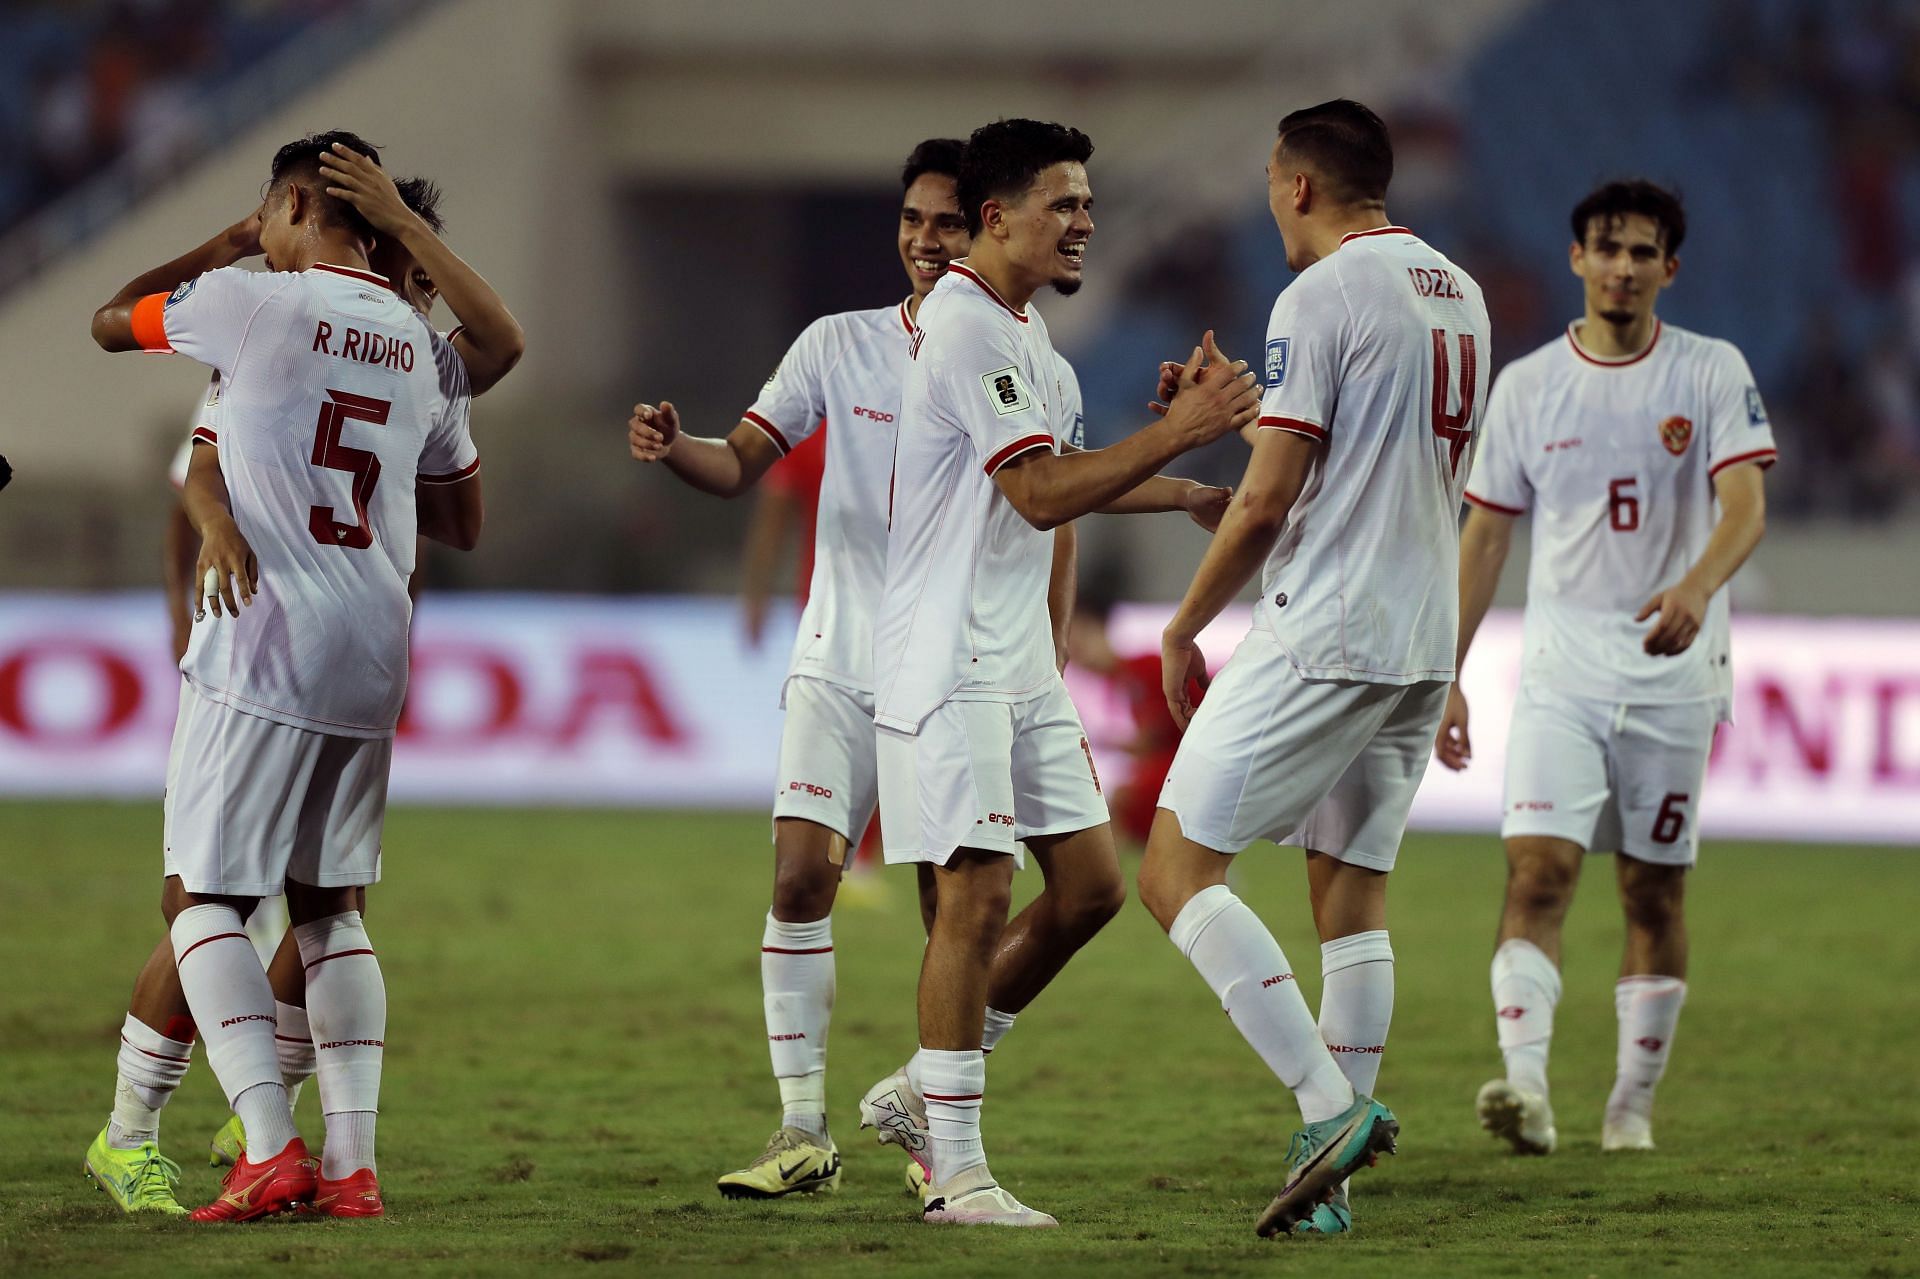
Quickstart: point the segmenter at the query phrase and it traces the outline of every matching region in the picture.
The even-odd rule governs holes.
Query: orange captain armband
[[[131,315],[132,336],[143,351],[168,352],[173,349],[167,339],[164,320],[165,305],[170,295],[166,293],[154,293],[142,297],[134,305]]]

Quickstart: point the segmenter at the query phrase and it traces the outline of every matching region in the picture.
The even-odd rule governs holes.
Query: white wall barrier
[[[396,755],[393,795],[405,802],[761,807],[771,797],[780,726],[778,692],[788,653],[784,637],[752,652],[741,639],[737,608],[727,600],[450,595],[427,599],[416,621],[413,691]],[[1702,811],[1708,835],[1920,843],[1920,622],[1742,617],[1735,621],[1736,722],[1718,736]],[[22,595],[0,597],[0,795],[158,796],[178,690],[157,598],[136,593],[98,596]],[[1416,826],[1491,831],[1498,822],[1504,739],[1520,649],[1518,615],[1495,613],[1483,627],[1465,682],[1473,712],[1474,765],[1462,775],[1431,768],[1415,809]],[[1114,748],[1131,734],[1124,707],[1077,671],[1069,676],[1107,779],[1120,778],[1129,764]],[[1124,652],[1156,647],[1166,606],[1134,606],[1115,616],[1115,640]],[[1243,610],[1217,624],[1201,641],[1215,665],[1227,657],[1246,624]]]

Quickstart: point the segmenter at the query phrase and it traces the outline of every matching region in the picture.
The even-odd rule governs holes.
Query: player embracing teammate
[[[1508,740],[1502,827],[1509,873],[1490,981],[1506,1075],[1483,1086],[1476,1103],[1481,1125],[1522,1153],[1551,1154],[1558,1140],[1547,1088],[1548,1051],[1558,996],[1561,929],[1586,853],[1613,852],[1627,933],[1615,998],[1618,1022],[1617,1077],[1603,1113],[1603,1151],[1652,1149],[1651,1111],[1686,994],[1685,881],[1697,854],[1697,810],[1715,730],[1731,713],[1727,582],[1759,542],[1765,524],[1762,472],[1776,457],[1767,415],[1747,363],[1731,344],[1665,324],[1655,315],[1658,296],[1675,278],[1687,223],[1679,198],[1648,181],[1608,182],[1573,209],[1570,268],[1584,282],[1585,311],[1564,336],[1509,365],[1496,385],[1467,497],[1474,507],[1462,532],[1459,655],[1463,661],[1497,584],[1517,517],[1533,516],[1521,683]],[[1460,770],[1471,758],[1467,704],[1456,690],[1435,746],[1442,765]]]

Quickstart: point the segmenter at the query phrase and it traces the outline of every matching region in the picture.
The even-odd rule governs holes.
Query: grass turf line
[[[1340,1240],[1257,1241],[1251,1223],[1274,1189],[1297,1112],[1220,1013],[1212,996],[1134,902],[1040,999],[995,1054],[983,1123],[996,1174],[1025,1200],[1062,1218],[1059,1232],[928,1229],[900,1188],[901,1159],[854,1130],[858,1094],[912,1049],[912,993],[921,943],[910,873],[883,873],[877,903],[843,901],[834,918],[840,977],[829,1076],[830,1113],[846,1164],[841,1195],[775,1203],[721,1201],[712,1178],[756,1155],[779,1114],[762,1036],[757,946],[771,873],[763,816],[397,809],[387,824],[387,873],[368,915],[391,995],[380,1157],[391,1217],[374,1223],[280,1221],[227,1229],[123,1216],[78,1173],[83,1152],[110,1107],[118,1026],[135,971],[158,934],[158,805],[0,804],[0,1269],[10,1274],[85,1267],[93,1275],[258,1273],[264,1266],[361,1275],[518,1273],[598,1262],[662,1273],[711,1269],[976,1276],[1042,1267],[1055,1274],[1227,1274],[1283,1267],[1316,1275],[1913,1274],[1920,1259],[1912,1166],[1920,1124],[1911,1066],[1920,1045],[1910,985],[1920,946],[1907,917],[1920,892],[1920,857],[1909,851],[1709,844],[1690,892],[1694,950],[1690,997],[1656,1119],[1657,1154],[1601,1158],[1596,1141],[1615,1050],[1612,989],[1621,933],[1610,867],[1594,863],[1570,921],[1552,1074],[1563,1150],[1545,1161],[1508,1158],[1474,1126],[1473,1092],[1498,1069],[1485,976],[1503,866],[1493,839],[1415,836],[1403,854],[1390,905],[1400,990],[1380,1091],[1403,1120],[1402,1154],[1355,1180],[1356,1235]],[[1239,862],[1237,889],[1275,928],[1313,1002],[1318,968],[1298,856],[1262,846]],[[216,1193],[203,1147],[226,1113],[202,1052],[163,1120],[163,1147],[186,1168],[181,1199],[193,1205]],[[316,1145],[321,1123],[311,1087],[298,1118]]]

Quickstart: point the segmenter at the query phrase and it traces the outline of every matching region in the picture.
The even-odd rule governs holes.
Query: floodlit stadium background
[[[528,332],[526,361],[475,408],[490,520],[480,551],[431,556],[394,793],[401,799],[763,808],[770,788],[791,611],[750,646],[734,596],[750,503],[720,504],[626,458],[623,420],[635,399],[673,398],[696,433],[724,434],[805,322],[824,312],[887,304],[905,291],[893,243],[898,163],[915,142],[1010,114],[1062,119],[1093,135],[1097,227],[1083,293],[1039,302],[1085,386],[1092,445],[1142,424],[1156,360],[1183,354],[1209,325],[1231,353],[1254,350],[1285,271],[1260,172],[1275,122],[1287,109],[1343,94],[1375,104],[1394,127],[1398,164],[1389,210],[1478,277],[1493,309],[1497,364],[1551,339],[1580,306],[1565,260],[1567,210],[1598,178],[1636,171],[1683,187],[1693,221],[1665,318],[1737,342],[1760,377],[1780,443],[1767,538],[1736,584],[1737,726],[1721,734],[1704,811],[1707,834],[1913,843],[1920,815],[1920,260],[1920,20],[1909,8],[1791,0],[1315,4],[1254,0],[1073,6],[982,0],[941,16],[892,0],[541,0],[317,0],[8,4],[0,13],[0,444],[18,472],[0,507],[0,794],[158,795],[175,694],[158,586],[166,459],[183,435],[205,373],[186,359],[107,359],[86,337],[90,311],[127,279],[249,212],[274,146],[317,128],[354,128],[385,148],[389,166],[443,183],[451,242],[501,290]],[[1123,646],[1149,648],[1203,548],[1204,535],[1170,516],[1083,522],[1082,569],[1124,583]],[[1468,667],[1478,758],[1465,778],[1430,773],[1415,824],[1490,831],[1497,820],[1501,732],[1516,673],[1517,615],[1495,616]],[[1111,772],[1126,721],[1095,683],[1075,675],[1076,696]],[[1232,483],[1243,450],[1232,440],[1187,460],[1186,473]],[[1244,615],[1216,627],[1206,648],[1224,660]],[[1524,546],[1499,598],[1510,610],[1522,601]]]

